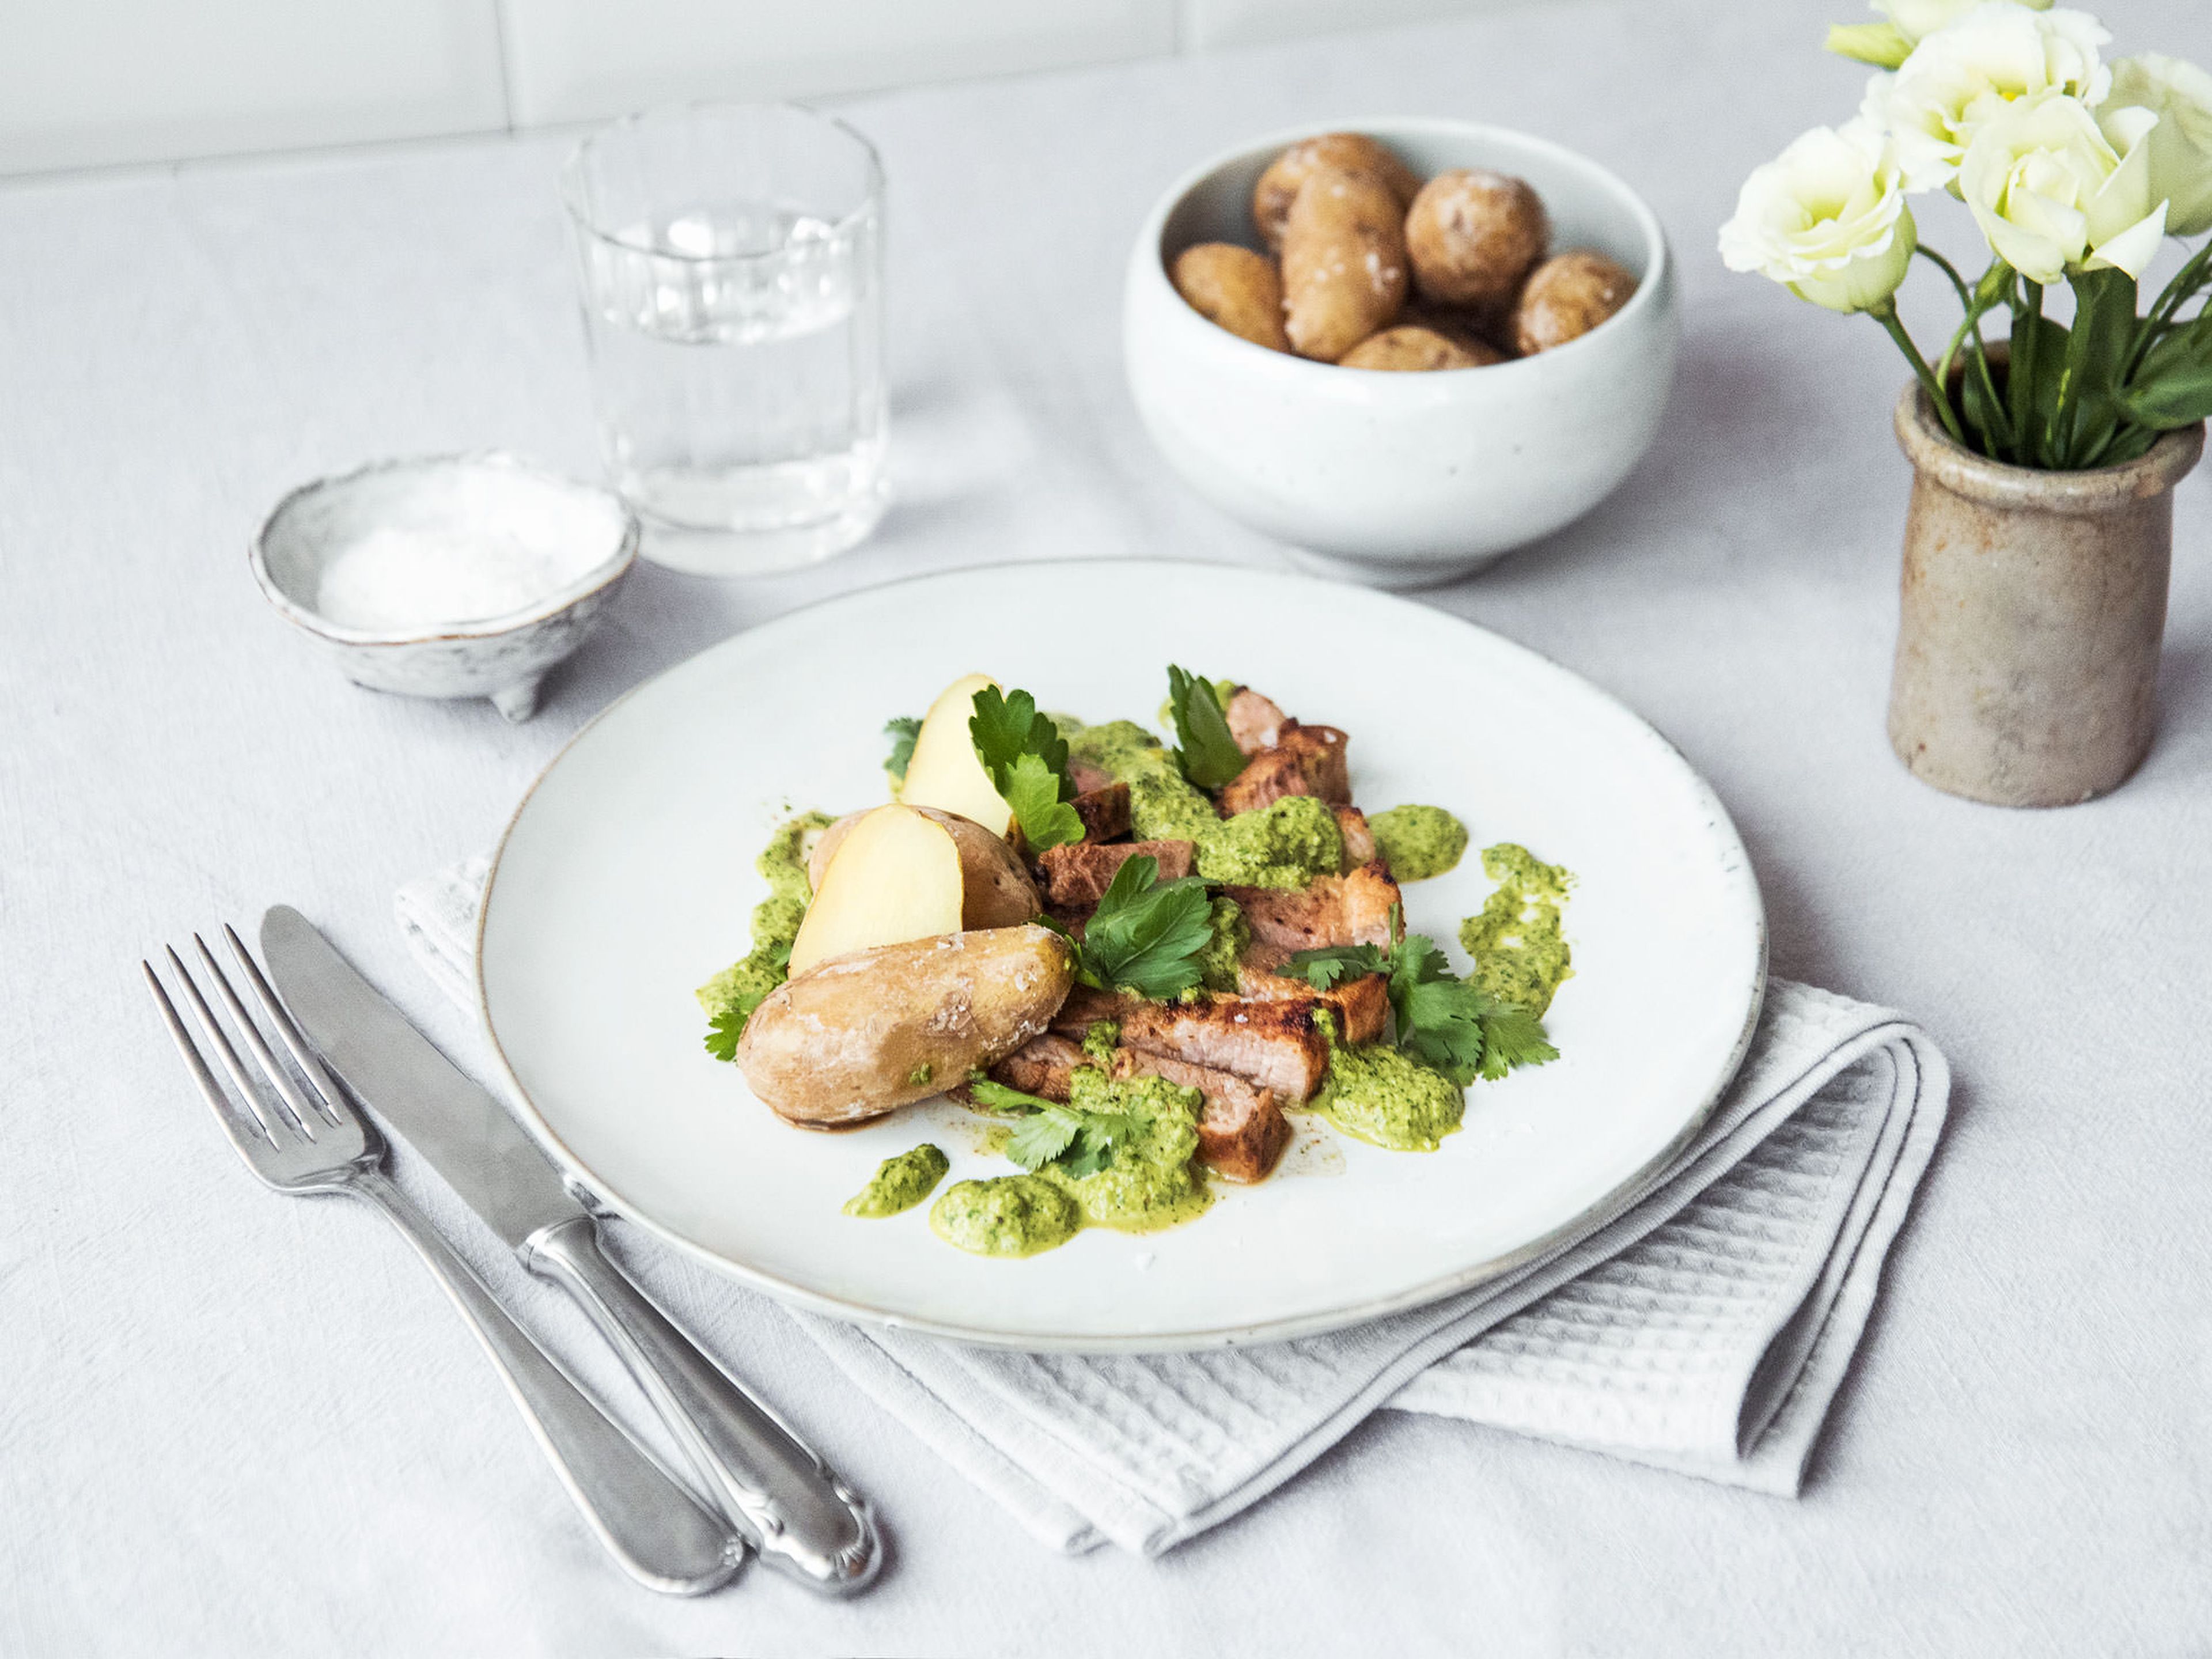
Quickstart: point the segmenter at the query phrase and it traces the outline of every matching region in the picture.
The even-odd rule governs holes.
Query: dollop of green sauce
[[[963,1181],[947,1188],[932,1207],[928,1222],[936,1235],[960,1249],[985,1256],[1022,1257],[1053,1249],[1073,1237],[1082,1225],[1083,1216],[1075,1198],[1052,1182],[1033,1174]]]
[[[1474,983],[1486,994],[1541,1017],[1565,979],[1572,976],[1571,951],[1561,929],[1561,913],[1574,878],[1568,870],[1541,862],[1521,845],[1504,842],[1485,850],[1481,856],[1485,872],[1499,884],[1479,915],[1463,920],[1457,937],[1475,963]]]
[[[1106,1168],[1079,1176],[1052,1163],[1030,1173],[956,1183],[939,1197],[931,1212],[931,1228],[949,1243],[981,1255],[1024,1256],[1057,1247],[1087,1225],[1137,1233],[1155,1231],[1194,1218],[1211,1206],[1212,1195],[1194,1163],[1201,1094],[1152,1076],[1115,1080],[1096,1067],[1083,1066],[1071,1073],[1071,1105],[1080,1111],[1125,1113],[1140,1121],[1141,1129],[1117,1142]]]
[[[1218,896],[1210,902],[1209,921],[1212,931],[1211,939],[1198,957],[1204,991],[1234,994],[1239,988],[1239,960],[1250,944],[1253,933],[1241,907],[1231,899]]]
[[[1307,1104],[1344,1132],[1374,1145],[1397,1151],[1436,1152],[1443,1137],[1461,1128],[1465,1111],[1465,1091],[1461,1086],[1384,1041],[1354,1046],[1340,1043],[1332,1017],[1324,1011],[1316,1015],[1331,1048],[1330,1068],[1320,1091]]]
[[[793,817],[780,827],[755,862],[756,869],[769,884],[769,896],[755,908],[751,919],[752,948],[747,956],[713,977],[695,994],[710,1019],[734,1008],[748,1012],[787,979],[788,955],[811,896],[803,850],[807,836],[828,827],[834,820],[826,812],[811,811]]]
[[[1130,720],[1062,729],[1073,757],[1097,767],[1130,789],[1132,830],[1138,840],[1175,839],[1195,842],[1197,872],[1207,881],[1294,890],[1306,886],[1318,875],[1337,873],[1343,866],[1344,843],[1333,807],[1312,797],[1281,798],[1265,808],[1222,819],[1207,795],[1184,779],[1171,753],[1155,736]]]
[[[1373,815],[1368,821],[1380,854],[1389,862],[1393,878],[1401,883],[1427,879],[1444,874],[1458,865],[1470,841],[1468,830],[1453,814],[1439,807],[1407,804]]]
[[[1111,1067],[1114,1050],[1119,1043],[1120,1026],[1116,1022],[1101,1020],[1094,1023],[1088,1027],[1080,1046],[1102,1071]]]
[[[882,1162],[869,1182],[842,1207],[845,1215],[863,1218],[884,1218],[908,1211],[929,1195],[951,1167],[946,1154],[933,1144],[926,1143]]]

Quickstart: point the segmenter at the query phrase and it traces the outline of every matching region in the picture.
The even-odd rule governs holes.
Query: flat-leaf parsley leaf
[[[1125,990],[1156,1000],[1166,1000],[1203,983],[1202,955],[1212,939],[1212,908],[1202,878],[1193,877],[1158,883],[1157,859],[1141,854],[1122,861],[1076,945],[1079,977],[1098,988]]]
[[[884,727],[884,733],[892,739],[892,744],[883,768],[896,784],[903,784],[922,723],[918,717],[902,716],[892,718]]]
[[[988,686],[975,695],[969,730],[975,754],[1013,816],[1032,854],[1083,839],[1083,822],[1069,803],[1077,793],[1068,769],[1068,746],[1050,718],[1037,711],[1032,694],[1022,690],[1002,695],[998,688]]]
[[[1215,684],[1171,664],[1168,668],[1170,709],[1179,743],[1176,756],[1185,777],[1197,787],[1210,791],[1223,787],[1244,770],[1246,757],[1235,742],[1226,722],[1223,704]]]

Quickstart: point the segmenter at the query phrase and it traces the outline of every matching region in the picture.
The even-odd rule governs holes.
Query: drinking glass
[[[826,559],[865,538],[884,511],[887,428],[883,357],[883,173],[872,146],[835,118],[788,105],[702,105],[633,115],[586,138],[568,160],[562,185],[574,235],[599,427],[608,477],[645,525],[644,556],[673,568],[707,574],[754,575]]]

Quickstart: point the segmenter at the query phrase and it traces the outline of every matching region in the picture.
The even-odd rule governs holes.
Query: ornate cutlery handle
[[[742,1547],[722,1522],[709,1514],[570,1381],[500,1306],[476,1274],[380,1170],[363,1167],[346,1177],[341,1187],[378,1206],[421,1255],[474,1331],[560,1480],[601,1541],[627,1573],[648,1589],[671,1595],[698,1595],[726,1583],[742,1564]]]
[[[523,1257],[532,1270],[568,1290],[619,1353],[690,1458],[726,1517],[741,1529],[765,1562],[822,1593],[842,1596],[871,1583],[881,1563],[880,1540],[868,1504],[844,1486],[777,1417],[703,1354],[599,1249],[593,1218],[582,1217],[544,1229],[529,1239]]]

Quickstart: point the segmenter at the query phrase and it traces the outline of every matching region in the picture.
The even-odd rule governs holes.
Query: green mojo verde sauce
[[[1572,975],[1571,950],[1561,929],[1561,912],[1574,878],[1570,871],[1540,861],[1522,846],[1503,842],[1483,851],[1484,872],[1499,884],[1480,914],[1462,922],[1458,939],[1475,962],[1474,982],[1484,994],[1540,1017],[1547,1009],[1560,984]]]
[[[1199,955],[1204,991],[1232,994],[1239,988],[1239,958],[1250,944],[1253,933],[1241,907],[1231,899],[1218,896],[1211,901],[1208,921],[1212,930],[1211,939]]]
[[[931,1228],[947,1242],[980,1255],[1027,1256],[1056,1247],[1088,1225],[1133,1232],[1152,1231],[1193,1218],[1208,1208],[1212,1196],[1194,1164],[1200,1093],[1151,1076],[1115,1080],[1096,1067],[1082,1066],[1071,1073],[1071,1106],[1079,1111],[1125,1113],[1141,1120],[1142,1128],[1116,1143],[1106,1168],[1078,1176],[1053,1163],[1033,1172],[956,1183],[940,1196],[931,1211]]]
[[[1060,726],[1061,735],[1069,742],[1071,757],[1091,764],[1129,787],[1133,835],[1138,840],[1197,839],[1221,822],[1209,798],[1183,778],[1170,752],[1153,736],[1133,721],[1116,720],[1097,726]]]
[[[754,865],[769,884],[771,895],[754,909],[751,920],[752,948],[746,957],[715,975],[695,994],[711,1018],[734,1009],[747,1012],[787,979],[788,955],[811,896],[803,849],[808,836],[827,828],[834,821],[827,813],[811,811],[793,817],[779,828]]]
[[[901,1213],[926,1199],[950,1169],[948,1156],[934,1144],[926,1143],[884,1161],[867,1184],[842,1206],[842,1214],[862,1218],[882,1218]]]
[[[1339,1042],[1332,1016],[1324,1012],[1316,1015],[1332,1050],[1329,1070],[1320,1091],[1307,1104],[1346,1133],[1389,1150],[1434,1152],[1445,1136],[1461,1128],[1465,1111],[1464,1089],[1385,1041],[1354,1046]]]
[[[1401,883],[1427,879],[1443,875],[1457,866],[1468,845],[1470,834],[1452,813],[1436,806],[1409,805],[1389,809],[1368,818],[1380,854],[1389,862],[1393,878]]]

